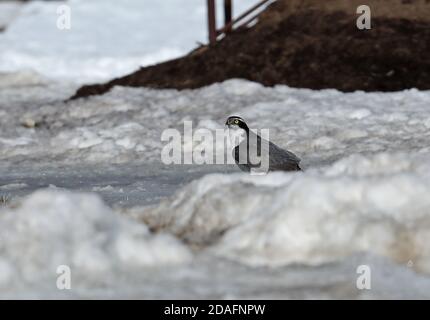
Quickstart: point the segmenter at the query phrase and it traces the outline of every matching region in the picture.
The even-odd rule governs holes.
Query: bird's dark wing
[[[252,155],[256,155],[262,160],[269,164],[268,171],[300,171],[301,169],[299,164],[301,160],[293,153],[287,150],[281,148],[271,142],[261,138],[260,136],[250,131],[247,139],[243,140],[240,144],[233,149],[233,156],[237,164],[241,170],[249,172],[251,168],[258,169],[261,167],[261,162],[254,164],[252,160]]]
[[[270,146],[270,170],[273,171],[277,170],[288,171],[300,171],[301,169],[299,164],[301,160],[293,153],[285,149],[279,147],[273,143],[269,142]]]

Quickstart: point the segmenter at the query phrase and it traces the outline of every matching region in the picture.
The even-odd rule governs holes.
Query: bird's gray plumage
[[[283,149],[271,142],[262,138],[248,128],[245,122],[239,117],[229,117],[226,123],[229,127],[233,124],[243,128],[246,132],[246,136],[244,140],[240,142],[237,146],[233,148],[233,156],[238,167],[243,171],[249,172],[252,169],[256,171],[262,170],[273,171],[300,171],[301,169],[299,164],[301,160],[293,153],[287,150]],[[253,157],[249,155],[256,155],[261,158],[261,162],[257,163],[251,160]],[[261,163],[268,163],[268,168],[261,167]],[[236,119],[239,123],[233,123]]]

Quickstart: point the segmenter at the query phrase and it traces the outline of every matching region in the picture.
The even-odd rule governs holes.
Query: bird
[[[228,126],[230,143],[233,147],[232,151],[232,155],[238,167],[244,172],[257,171],[301,171],[300,163],[301,159],[291,152],[287,150],[283,149],[271,142],[262,138],[250,129],[244,120],[238,116],[230,116],[224,125]],[[252,154],[260,159],[259,164],[252,160]],[[261,167],[264,162],[269,165],[266,167]]]

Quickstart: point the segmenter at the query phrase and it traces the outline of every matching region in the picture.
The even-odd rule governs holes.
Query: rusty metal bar
[[[211,44],[215,43],[217,38],[216,19],[216,13],[215,0],[207,0],[208,14],[208,32],[209,40],[210,44]]]
[[[229,26],[230,27],[226,29],[226,32],[228,32],[232,30],[232,24],[231,26],[232,18],[232,0],[224,0],[224,24]]]
[[[258,3],[246,11],[238,17],[222,28],[216,31],[217,36],[227,32],[227,31],[232,29],[234,25],[241,21],[242,20],[250,14],[258,9],[271,0],[263,0]]]
[[[250,18],[246,20],[244,21],[246,22],[241,23],[241,25],[237,28],[243,27],[241,26],[246,26],[258,18],[260,14],[257,14],[255,15]]]

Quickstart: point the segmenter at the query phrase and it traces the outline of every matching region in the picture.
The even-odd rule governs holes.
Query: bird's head
[[[230,146],[236,146],[240,144],[246,137],[249,131],[248,127],[245,122],[241,117],[235,116],[231,116],[227,119],[226,124],[227,127],[228,125],[229,138],[230,142]]]
[[[230,116],[227,120],[225,124],[230,129],[242,129],[246,131],[248,131],[248,127],[244,120],[240,117],[236,116]]]

